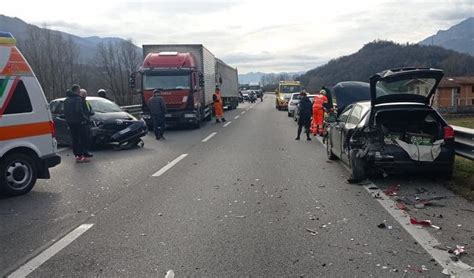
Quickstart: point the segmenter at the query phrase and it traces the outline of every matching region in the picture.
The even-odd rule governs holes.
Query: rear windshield
[[[377,89],[376,93],[377,97],[389,95],[404,94],[420,95],[421,96],[427,97],[432,89],[436,83],[436,79],[432,78],[414,78],[412,79],[408,79],[393,81],[379,81],[377,84]]]

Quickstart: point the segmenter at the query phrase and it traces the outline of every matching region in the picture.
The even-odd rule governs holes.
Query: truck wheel
[[[1,163],[0,161],[0,194],[8,196],[16,196],[26,194],[32,189],[36,182],[37,178],[37,166],[33,158],[23,153],[12,153],[14,154],[7,155]]]
[[[351,150],[350,152],[350,156],[349,160],[350,162],[351,176],[349,180],[350,183],[354,183],[359,182],[365,179],[366,178],[365,163],[362,159],[356,157],[357,150]]]

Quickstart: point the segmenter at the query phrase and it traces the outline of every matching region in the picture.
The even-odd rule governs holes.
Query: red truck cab
[[[153,95],[154,89],[162,89],[161,95],[166,103],[168,112],[166,115],[167,124],[191,124],[199,127],[204,115],[202,108],[203,90],[202,77],[197,68],[195,57],[190,53],[164,52],[147,54],[140,69],[142,94],[143,117],[147,123],[150,122],[149,110],[147,106],[147,102]]]

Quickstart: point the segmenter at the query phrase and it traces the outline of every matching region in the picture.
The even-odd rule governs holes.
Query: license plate
[[[165,117],[168,118],[172,117],[172,115],[170,114],[166,114]]]
[[[132,130],[129,128],[127,128],[123,130],[118,133],[122,135],[130,131]]]

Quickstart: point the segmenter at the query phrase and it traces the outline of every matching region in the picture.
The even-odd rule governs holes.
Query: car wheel
[[[328,138],[326,143],[327,157],[330,160],[336,160],[337,158],[332,151],[332,146],[329,141],[329,138]]]
[[[350,156],[349,160],[350,162],[351,176],[349,180],[352,183],[361,181],[365,179],[366,178],[365,163],[364,161],[356,156],[357,150],[351,150],[350,152]]]
[[[36,182],[37,178],[37,166],[34,159],[27,155],[22,153],[12,153],[14,154],[7,155],[0,164],[0,193],[9,196],[16,196],[26,194],[32,189]]]
[[[287,114],[288,114],[288,117],[292,117],[292,115],[289,111]]]

